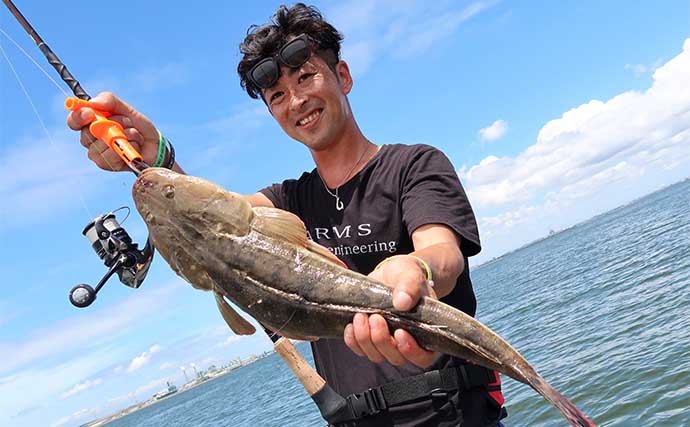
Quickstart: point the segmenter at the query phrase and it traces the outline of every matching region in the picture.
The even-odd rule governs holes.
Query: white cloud
[[[161,370],[161,371],[170,369],[176,366],[176,365],[170,362],[164,362],[159,366],[159,370]]]
[[[229,336],[222,344],[222,346],[229,346],[237,342],[242,339],[243,336],[237,335],[231,335],[233,336]]]
[[[631,70],[635,75],[636,77],[640,77],[648,72],[653,72],[663,63],[661,59],[657,59],[654,63],[648,65],[642,64],[625,64],[624,68],[627,70]]]
[[[152,355],[160,351],[161,347],[157,344],[155,344],[149,348],[149,350],[145,351],[138,356],[132,359],[126,371],[128,373],[132,373],[138,370],[150,362]]]
[[[145,67],[135,72],[132,77],[132,84],[141,91],[146,91],[150,92],[158,90],[172,87],[183,84],[190,80],[190,72],[189,67],[184,64],[178,63],[170,63],[166,64],[157,64]]]
[[[411,0],[381,0],[377,1],[359,0],[341,1],[325,11],[326,18],[346,36],[343,46],[343,58],[349,63],[352,73],[357,76],[365,73],[378,55],[390,55],[399,58],[408,58],[427,50],[440,40],[450,37],[466,21],[494,5],[497,1],[476,1],[466,6],[459,6],[452,2],[426,2]]]
[[[575,220],[570,210],[582,208],[583,200],[588,202],[589,214],[615,200],[623,203],[621,190],[606,197],[601,196],[611,188],[625,189],[626,197],[640,197],[642,189],[651,191],[686,176],[690,167],[690,38],[684,42],[683,52],[656,69],[651,87],[644,92],[628,91],[605,101],[593,100],[570,110],[542,127],[535,143],[514,157],[488,156],[476,165],[458,171],[478,216],[485,247],[495,244],[497,239],[511,229],[513,237],[518,224],[532,232],[532,241],[537,230],[543,234],[546,222],[562,224],[565,217]]]
[[[480,129],[478,133],[479,133],[480,139],[485,142],[492,142],[498,140],[504,136],[508,129],[508,123],[504,120],[500,119],[493,122],[490,126]]]
[[[0,342],[0,353],[4,355],[3,362],[0,366],[0,374],[17,370],[29,363],[39,360],[46,361],[53,358],[66,357],[73,352],[97,347],[99,343],[112,341],[114,334],[125,333],[127,326],[165,306],[165,303],[172,294],[183,288],[187,291],[187,287],[179,279],[175,279],[176,286],[166,286],[145,293],[134,295],[117,304],[104,308],[95,307],[88,311],[81,312],[34,333],[28,337],[18,341],[8,341]],[[83,325],[89,325],[88,329]]]
[[[135,395],[141,397],[141,395],[149,395],[151,391],[156,390],[166,384],[167,381],[169,381],[169,377],[165,377],[153,380],[137,388],[134,392]]]
[[[70,422],[80,420],[89,417],[89,418],[94,417],[101,411],[100,406],[95,408],[87,409],[83,409],[79,410],[68,416],[63,417],[51,424],[51,427],[60,427]]]
[[[61,399],[65,399],[87,390],[97,385],[101,385],[103,381],[102,378],[97,378],[93,380],[89,379],[81,383],[75,385],[67,391],[61,394]]]
[[[638,75],[638,77],[643,74],[647,71],[647,66],[646,66],[642,64],[625,64],[625,69],[628,70],[632,70],[637,77]]]
[[[212,357],[207,357],[203,359],[200,363],[200,365],[205,366],[209,366],[213,364],[222,362],[223,360],[222,358],[215,356],[210,356]]]
[[[441,10],[421,20],[410,20],[407,24],[407,30],[403,33],[408,43],[404,48],[395,49],[397,56],[404,57],[412,56],[428,50],[439,40],[449,36],[455,32],[460,26],[460,25],[479,13],[492,6],[495,2],[489,1],[477,1],[460,10]]]
[[[66,416],[61,418],[55,422],[51,424],[51,427],[60,427],[67,424],[71,419],[71,416]]]
[[[514,158],[489,156],[465,172],[463,177],[473,201],[480,206],[501,205],[528,200],[543,190],[559,188],[572,184],[613,167],[625,160],[642,168],[655,158],[654,154],[666,149],[679,149],[689,143],[684,133],[690,126],[690,39],[685,44],[685,51],[655,71],[653,86],[645,92],[626,92],[605,102],[593,100],[563,114],[561,118],[550,121],[540,131],[536,142]]]
[[[482,231],[482,237],[488,239],[494,236],[497,231],[510,229],[533,218],[536,213],[540,210],[534,206],[520,206],[519,208],[502,213],[494,216],[482,217],[478,219],[479,227]]]
[[[74,379],[95,376],[106,365],[113,363],[113,359],[118,357],[117,350],[103,345],[96,351],[74,357],[65,362],[53,366],[45,367],[35,366],[0,378],[0,425],[17,425],[18,421],[11,418],[12,414],[18,417],[22,414],[26,415],[36,406],[36,402],[40,402],[44,407],[43,413],[50,407],[64,407],[67,402],[59,402],[58,398],[70,384],[74,384]]]
[[[124,402],[132,402],[132,403],[136,402],[136,397],[134,393],[135,392],[129,392],[129,393],[111,398],[107,400],[107,404],[110,406],[117,406],[123,403]]]
[[[82,206],[84,197],[94,191],[100,181],[97,176],[98,169],[87,164],[84,160],[84,151],[79,144],[77,133],[62,129],[48,131],[51,135],[50,139],[45,135],[26,137],[7,145],[6,149],[0,149],[0,169],[5,177],[12,178],[0,180],[0,198],[3,202],[0,208],[0,221],[4,228],[42,221],[47,221],[59,214],[77,206]]]
[[[359,76],[364,74],[374,60],[378,46],[378,42],[375,40],[366,40],[344,45],[343,50],[341,55],[346,61],[352,74],[355,76]]]

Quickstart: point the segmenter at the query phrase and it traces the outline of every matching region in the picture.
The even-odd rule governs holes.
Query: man
[[[239,48],[244,55],[238,67],[242,86],[252,98],[260,98],[286,134],[308,147],[317,168],[295,180],[285,180],[246,197],[253,206],[276,207],[294,212],[304,221],[310,238],[328,248],[353,270],[364,273],[394,288],[393,303],[397,310],[412,310],[421,296],[437,297],[473,316],[476,306],[466,259],[481,250],[474,216],[452,165],[442,153],[427,145],[376,145],[361,134],[347,100],[354,83],[346,62],[340,60],[341,35],[315,9],[299,3],[290,8],[281,5],[271,23],[253,28]],[[345,330],[343,340],[321,340],[311,343],[317,369],[337,392],[346,396],[383,395],[384,407],[369,407],[357,422],[357,426],[452,426],[479,427],[500,425],[502,398],[497,374],[447,355],[433,353],[420,347],[408,332],[401,330],[390,331],[382,316],[357,314]],[[158,131],[147,118],[111,94],[102,94],[92,100],[125,126],[125,133],[149,164],[157,162],[183,172],[168,150],[161,158]],[[88,157],[105,170],[123,170],[127,167],[102,141],[96,141],[84,127],[94,115],[86,109],[69,115],[68,126],[81,132],[81,144],[88,148]]]

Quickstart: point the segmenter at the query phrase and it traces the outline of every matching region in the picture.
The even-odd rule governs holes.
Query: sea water
[[[479,306],[478,318],[518,349],[549,382],[570,399],[600,426],[640,426],[671,427],[690,426],[690,183],[686,180],[504,256],[473,271],[472,276]],[[108,424],[108,427],[146,427],[325,426],[316,407],[279,357],[273,354],[254,363]],[[529,387],[503,376],[508,416],[506,426],[563,426],[567,424],[558,412]],[[308,344],[300,344],[297,349],[311,361]]]

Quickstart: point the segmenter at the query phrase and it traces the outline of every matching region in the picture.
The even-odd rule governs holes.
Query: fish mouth
[[[137,209],[147,223],[153,220],[153,212],[159,210],[169,203],[175,196],[175,187],[173,181],[175,172],[161,168],[147,168],[139,175],[133,185],[132,194]]]
[[[154,195],[161,194],[167,198],[171,198],[174,197],[174,186],[173,181],[177,173],[163,168],[147,168],[138,176],[133,186],[133,196],[142,195]]]

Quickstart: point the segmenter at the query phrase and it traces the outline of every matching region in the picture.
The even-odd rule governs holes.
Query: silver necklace
[[[360,163],[364,157],[367,152],[369,147],[367,146],[358,160],[353,166],[343,179],[340,185],[335,188],[335,192],[331,192],[323,179],[317,169],[317,173],[325,189],[331,196],[335,198],[335,206],[338,211],[342,211],[344,208],[344,204],[340,198],[338,194],[339,187],[343,185],[346,182],[350,175],[354,170]]]

